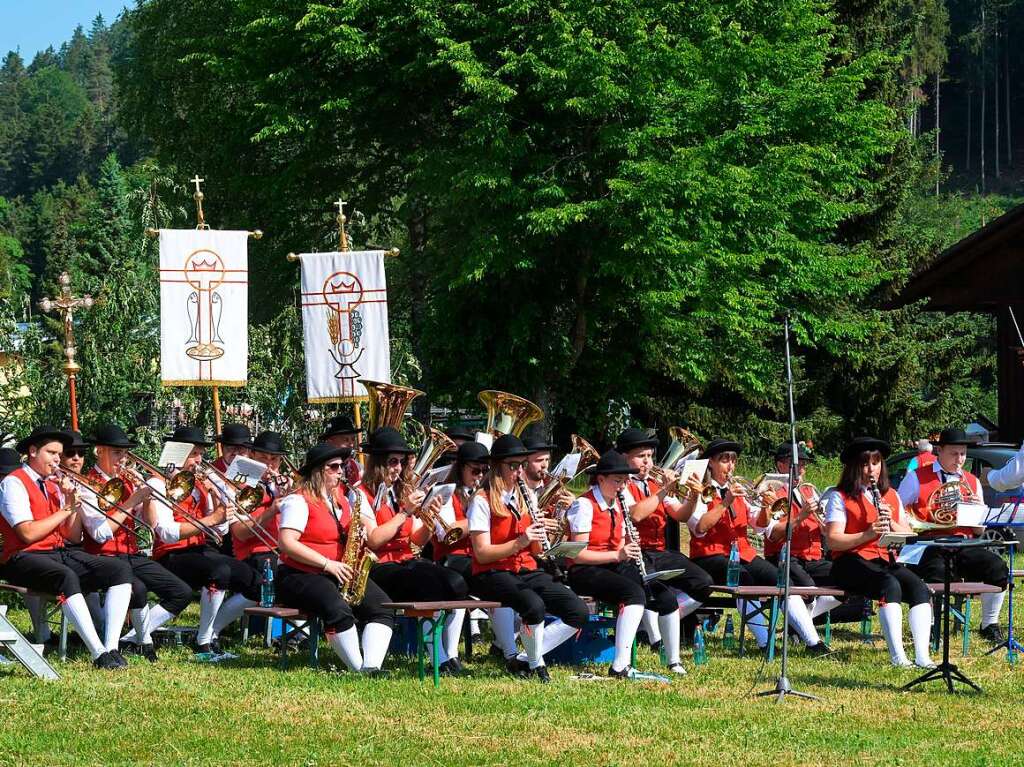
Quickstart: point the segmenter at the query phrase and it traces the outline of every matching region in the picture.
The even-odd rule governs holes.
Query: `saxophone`
[[[357,487],[355,496],[343,559],[343,563],[352,568],[353,576],[347,583],[340,586],[339,591],[342,599],[352,606],[360,604],[364,597],[370,571],[378,557],[367,547],[365,530],[361,520],[362,493]]]

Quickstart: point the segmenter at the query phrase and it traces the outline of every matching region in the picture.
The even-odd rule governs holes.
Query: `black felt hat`
[[[455,453],[457,461],[461,463],[486,462],[490,457],[490,453],[487,447],[481,443],[474,441],[467,441],[460,445]]]
[[[445,435],[452,439],[462,439],[472,441],[476,439],[476,432],[467,426],[459,425],[454,425],[444,431]]]
[[[82,450],[91,447],[93,443],[84,439],[80,431],[68,428],[64,431],[71,436],[72,440],[71,444],[66,446],[65,450],[75,449]]]
[[[194,445],[206,447],[212,446],[213,442],[207,439],[206,435],[203,429],[193,426],[179,426],[174,430],[173,434],[163,440],[166,442],[173,442],[190,443]],[[236,443],[226,442],[222,444],[234,444]],[[248,440],[244,445],[248,447]]]
[[[774,456],[775,461],[791,459],[792,453],[792,444],[788,442],[779,445],[776,449]],[[808,462],[812,460],[811,456],[804,445],[798,443],[797,448],[798,461],[803,462]]]
[[[890,454],[890,447],[889,443],[879,439],[871,437],[862,436],[854,438],[842,451],[840,457],[841,462],[845,464],[849,463],[865,452],[879,451],[884,459]]]
[[[138,443],[130,439],[120,426],[111,423],[102,425],[95,430],[92,440],[92,444],[98,446],[104,446],[118,448],[132,449],[138,446]]]
[[[503,460],[509,458],[528,456],[530,452],[519,438],[510,434],[506,434],[497,438],[492,445],[490,451],[490,459],[494,461]]]
[[[403,437],[396,429],[389,427],[382,427],[374,432],[367,441],[360,446],[364,452],[375,455],[396,454],[414,454],[418,452],[411,448]]]
[[[250,446],[252,450],[258,451],[262,453],[274,455],[284,455],[287,451],[285,448],[282,435],[280,433],[269,431],[262,431],[253,440]]]
[[[624,430],[617,438],[615,444],[615,449],[624,454],[632,450],[640,448],[657,448],[659,445],[659,440],[655,434],[648,430],[632,427]]]
[[[50,442],[59,441],[66,450],[73,442],[73,436],[68,432],[58,429],[51,425],[39,425],[33,429],[31,433],[16,444],[16,448],[20,454],[27,454],[29,447],[42,445]]]
[[[976,444],[978,440],[961,429],[950,427],[942,430],[940,434],[939,439],[934,442],[934,446],[953,445],[971,445]]]
[[[524,446],[530,454],[545,452],[550,452],[556,449],[557,446],[549,443],[544,439],[538,436],[531,436],[522,440]]]
[[[614,449],[610,449],[604,453],[596,464],[589,467],[585,470],[588,475],[637,474],[638,470],[631,467],[623,454]]]
[[[305,477],[309,477],[315,469],[334,458],[340,458],[347,459],[351,454],[351,448],[339,448],[327,443],[319,443],[307,451],[304,464],[299,469],[299,473]]]
[[[22,463],[21,459],[21,455],[17,450],[10,448],[0,448],[0,479],[1,479],[20,467]]]
[[[244,424],[236,423],[230,423],[224,425],[220,434],[214,437],[214,441],[228,446],[249,447],[252,439],[252,435],[249,427]],[[190,441],[188,440],[174,440],[177,441]]]
[[[355,425],[353,419],[346,415],[339,414],[330,418],[324,426],[324,430],[320,437],[321,440],[325,440],[331,437],[352,434],[358,434],[363,430]]]
[[[739,454],[742,450],[742,444],[733,440],[718,438],[713,438],[707,445],[701,455],[701,459],[708,459],[724,452],[733,452]]]

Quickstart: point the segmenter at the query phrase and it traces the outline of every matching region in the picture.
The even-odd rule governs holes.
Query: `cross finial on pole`
[[[64,370],[69,382],[72,428],[77,430],[78,424],[76,389],[76,377],[81,368],[74,359],[76,351],[73,333],[73,316],[75,309],[90,309],[95,302],[92,296],[88,294],[78,297],[73,296],[71,288],[71,277],[66,271],[59,276],[60,294],[58,298],[44,298],[39,301],[39,307],[45,314],[55,310],[61,315],[64,327],[64,353],[66,358]]]
[[[339,231],[339,247],[341,252],[346,252],[350,250],[347,234],[345,228],[345,224],[347,220],[344,214],[344,206],[349,203],[340,198],[333,204],[339,209],[337,220]]]
[[[197,229],[209,229],[208,225],[205,223],[205,219],[202,204],[204,198],[204,194],[201,190],[200,185],[206,179],[200,178],[197,173],[191,181],[195,186],[195,191],[193,196],[197,209]]]

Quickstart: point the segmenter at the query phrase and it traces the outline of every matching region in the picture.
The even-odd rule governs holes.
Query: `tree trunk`
[[[972,124],[973,116],[973,89],[969,89],[967,103],[967,116],[966,155],[965,170],[971,171]]]
[[[574,286],[574,299],[576,311],[575,321],[571,333],[572,349],[569,361],[569,370],[573,368],[584,350],[586,341],[588,320],[586,308],[588,281],[593,255],[588,246],[582,252],[578,264]]]
[[[939,190],[941,171],[940,140],[940,72],[937,70],[935,74],[935,148],[936,168],[935,191],[936,196],[939,197]]]
[[[982,53],[981,80],[981,107],[979,136],[980,156],[980,187],[983,194],[986,190],[985,136],[986,120],[986,108],[987,84],[986,80],[987,74],[987,65],[986,48],[987,44],[986,33],[986,18],[984,0],[981,6],[981,47]]]
[[[995,64],[993,73],[994,79],[993,101],[994,105],[994,132],[995,136],[994,149],[994,170],[996,179],[1000,178],[1001,172],[1000,160],[1001,148],[1001,134],[999,80],[999,43],[1000,35],[998,14],[994,22],[994,58]]]
[[[406,222],[410,246],[409,275],[410,284],[421,288],[414,291],[410,301],[410,328],[423,328],[425,320],[425,313],[424,297],[427,291],[423,288],[427,280],[427,213],[422,203],[418,201],[412,201],[410,214]],[[430,380],[431,370],[429,355],[425,354],[420,341],[420,334],[414,332],[412,340],[413,351],[420,365],[424,380]],[[421,420],[429,424],[430,400],[429,396],[419,398],[424,401],[415,403],[421,408],[425,407],[426,417],[420,416]]]
[[[1011,109],[1009,65],[1009,46],[1005,44],[1003,52],[1005,98],[1004,103],[1006,143],[1006,162],[1007,168],[1012,170],[1013,160],[1012,150],[1011,117]]]

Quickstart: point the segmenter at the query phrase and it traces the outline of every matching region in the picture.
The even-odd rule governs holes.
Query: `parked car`
[[[991,508],[998,507],[1008,501],[1013,501],[1024,497],[1024,489],[1020,488],[1009,492],[999,492],[989,486],[987,480],[988,471],[1003,467],[1017,451],[1017,445],[1011,443],[991,442],[981,442],[967,447],[967,457],[965,468],[980,479],[985,503]],[[886,462],[891,484],[897,488],[906,474],[909,463],[917,455],[917,451],[906,451],[889,457]],[[1014,536],[1024,544],[1024,529],[1020,528],[1001,527],[988,530],[985,534],[990,537],[1006,537]]]

